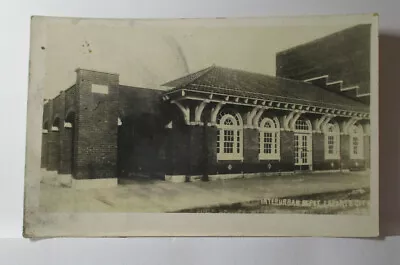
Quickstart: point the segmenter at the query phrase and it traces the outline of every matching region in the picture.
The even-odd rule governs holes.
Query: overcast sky
[[[124,85],[157,88],[163,83],[214,64],[221,66],[274,75],[275,71],[275,53],[343,29],[353,25],[347,21],[341,22],[337,19],[335,23],[317,23],[295,24],[291,23],[283,26],[255,23],[251,25],[243,23],[227,23],[218,21],[210,24],[192,20],[160,21],[123,21],[103,22],[96,20],[76,20],[72,22],[64,19],[53,23],[49,23],[46,32],[46,42],[45,46],[46,58],[45,97],[50,99],[76,82],[75,69],[79,67],[101,71],[120,73],[120,83]]]

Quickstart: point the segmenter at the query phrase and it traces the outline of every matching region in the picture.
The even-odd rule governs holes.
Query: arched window
[[[217,117],[217,125],[218,129],[217,136],[217,160],[243,160],[243,151],[242,153],[243,145],[243,123],[241,118],[239,114],[232,111],[221,111]]]
[[[43,124],[42,129],[42,133],[48,133],[48,121],[45,121]]]
[[[260,144],[260,148],[259,159],[263,159],[280,160],[280,132],[279,123],[277,119],[264,118],[260,123],[259,129],[260,133],[259,136]]]
[[[309,120],[305,119],[298,119],[295,124],[295,131],[302,132],[310,132],[311,130],[311,124]]]
[[[338,124],[329,123],[325,126],[324,130],[325,138],[325,159],[339,159],[340,155],[340,147],[339,149],[340,143],[340,130]]]
[[[52,126],[51,131],[56,132],[58,132],[60,129],[60,119],[57,117],[56,117],[53,122]]]
[[[353,125],[350,129],[350,159],[362,159],[363,157],[363,130],[361,126],[362,125]]]

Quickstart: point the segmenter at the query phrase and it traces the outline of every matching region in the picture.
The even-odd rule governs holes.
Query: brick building
[[[119,178],[146,177],[178,181],[224,177],[247,176],[260,174],[323,170],[363,170],[369,168],[370,163],[369,94],[369,43],[370,25],[360,25],[276,54],[276,76],[272,76],[216,66],[212,66],[164,84],[165,90],[157,90],[119,85],[119,75],[78,68],[76,83],[53,99],[45,101],[43,117],[42,167],[59,173],[72,175],[74,180],[98,179],[115,181]]]

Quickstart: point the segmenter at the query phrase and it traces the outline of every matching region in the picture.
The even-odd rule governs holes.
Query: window
[[[362,159],[363,157],[363,131],[361,125],[353,125],[350,130],[350,159]]]
[[[311,126],[308,120],[302,119],[298,119],[295,124],[295,130],[297,131],[310,132],[311,130]]]
[[[259,132],[260,130],[259,137],[260,145],[259,160],[263,159],[280,160],[280,134],[279,123],[277,119],[264,118],[260,123]]]
[[[218,129],[217,134],[217,160],[243,160],[242,147],[242,133],[243,135],[242,126],[242,121],[240,115],[237,113],[229,111],[221,111],[217,117],[217,125]]]
[[[340,155],[340,147],[339,149],[340,143],[340,132],[339,128],[337,124],[329,123],[325,126],[325,159],[339,159]]]
[[[296,166],[311,165],[312,163],[312,129],[311,122],[307,119],[303,119],[301,118],[296,120],[294,128],[295,133],[294,134],[294,161]]]

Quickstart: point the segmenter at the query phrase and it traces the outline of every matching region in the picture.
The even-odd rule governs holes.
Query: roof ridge
[[[190,73],[187,74],[179,78],[172,80],[161,85],[162,86],[169,86],[167,85],[176,81],[189,76],[194,75],[197,73],[200,73],[199,76],[198,76],[192,80],[189,80],[179,85],[181,86],[178,87],[186,86],[192,83],[199,78],[203,76],[210,71],[210,70],[215,68],[216,67],[215,64],[212,64],[212,65],[197,71]]]
[[[202,77],[213,69],[217,68],[218,67],[214,64],[212,64],[212,65],[208,67],[203,69],[204,70],[197,71],[197,73],[201,71],[205,71],[198,76],[192,80],[186,83],[184,86],[188,85],[194,82],[200,78],[201,77]]]

